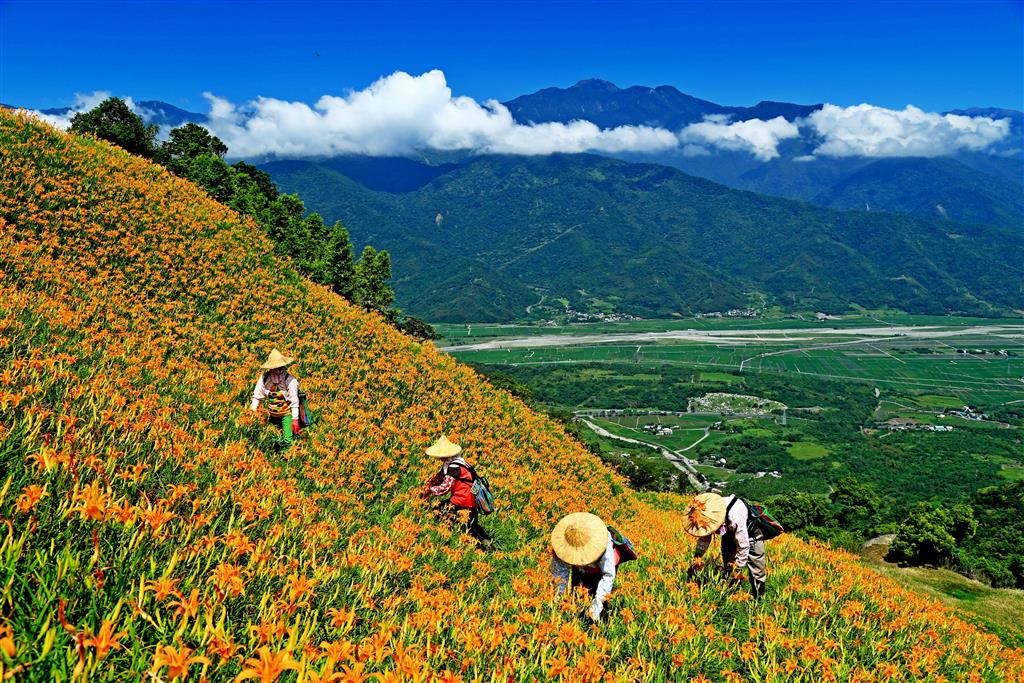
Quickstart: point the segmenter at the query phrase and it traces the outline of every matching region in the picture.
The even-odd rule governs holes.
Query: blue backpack
[[[467,463],[465,465],[473,479],[471,488],[479,513],[485,515],[492,514],[496,508],[494,501],[494,497],[489,485],[487,478],[478,474],[472,466]]]

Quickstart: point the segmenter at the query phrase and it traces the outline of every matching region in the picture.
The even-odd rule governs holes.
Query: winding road
[[[583,415],[578,418],[598,435],[615,440],[651,447],[659,451],[663,457],[679,470],[685,473],[693,486],[699,491],[705,490],[706,486],[691,460],[681,453],[691,450],[709,436],[710,428],[704,428],[702,437],[686,448],[675,451],[665,448],[659,444],[614,434],[597,425]]]

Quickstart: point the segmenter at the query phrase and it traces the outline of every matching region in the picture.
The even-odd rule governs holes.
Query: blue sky
[[[897,2],[515,2],[188,2],[63,2],[0,0],[0,102],[38,108],[71,104],[74,94],[102,90],[138,99],[158,99],[205,112],[204,90],[237,102],[263,96],[312,102],[325,93],[342,95],[399,69],[414,74],[440,68],[456,95],[504,99],[549,86],[567,86],[582,78],[600,77],[624,86],[670,84],[693,95],[725,104],[751,104],[762,99],[901,107],[910,103],[932,112],[967,106],[1024,107],[1024,4],[1018,1]]]

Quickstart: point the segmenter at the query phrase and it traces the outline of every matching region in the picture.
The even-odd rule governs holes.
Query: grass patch
[[[813,460],[823,458],[831,452],[828,449],[820,444],[813,442],[802,442],[791,443],[786,449],[796,460]]]
[[[882,561],[869,561],[870,565],[882,575],[895,580],[905,586],[935,598],[957,609],[963,617],[996,633],[1006,645],[1013,647],[1024,647],[1024,591],[1009,589],[995,589],[945,569],[913,568],[904,568]]]
[[[1009,481],[1024,481],[1024,466],[1019,465],[1013,466],[1004,466],[997,472],[999,476]]]
[[[699,381],[706,382],[717,382],[722,383],[735,384],[739,382],[740,378],[732,374],[717,372],[699,372],[698,377]]]
[[[921,406],[945,409],[947,408],[954,409],[963,407],[964,401],[958,397],[952,396],[929,394],[914,397],[914,401]]]

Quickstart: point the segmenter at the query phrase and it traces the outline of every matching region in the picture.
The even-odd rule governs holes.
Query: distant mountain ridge
[[[886,306],[917,312],[988,312],[1024,308],[1024,232],[889,214],[829,210],[803,203],[733,190],[664,166],[624,162],[594,155],[553,155],[544,157],[479,157],[437,174],[416,188],[402,192],[375,191],[328,163],[283,160],[261,165],[284,191],[299,193],[308,207],[330,220],[342,219],[357,243],[372,243],[390,251],[398,278],[394,283],[399,305],[409,312],[436,321],[510,321],[522,318],[529,305],[561,298],[578,310],[614,310],[652,317],[731,309],[761,298],[783,306],[839,312],[856,305],[872,308]],[[363,176],[383,176],[394,160],[381,160],[382,168],[370,173],[366,161],[360,161]]]
[[[658,153],[616,153],[608,155],[633,162],[665,164],[734,188],[816,203],[831,208],[895,212],[959,222],[983,222],[1024,231],[1024,113],[1011,109],[973,107],[948,111],[952,114],[1011,119],[1011,138],[998,154],[964,152],[940,158],[833,158],[816,156],[806,161],[817,144],[806,137],[781,142],[778,157],[765,162],[746,152],[719,150],[695,156],[680,150]],[[567,88],[550,87],[505,102],[514,118],[522,124],[587,120],[605,128],[627,125],[657,126],[676,131],[711,116],[725,117],[730,121],[757,119],[767,120],[780,116],[792,122],[810,115],[823,105],[764,101],[752,106],[728,106],[691,96],[669,85],[620,87],[601,79],[585,79]],[[363,163],[356,157],[339,157],[329,162],[351,177],[379,174],[367,187],[391,192],[413,190],[447,169],[449,160],[464,161],[471,153],[430,153],[444,162],[424,165],[416,161],[379,163],[370,157]],[[135,102],[146,120],[165,129],[190,121],[205,123],[207,116],[156,100]],[[66,115],[70,108],[43,109],[46,114]]]
[[[699,121],[710,115],[728,115],[736,121],[756,118],[769,119],[782,116],[788,120],[806,116],[820,108],[822,104],[804,105],[779,102],[763,101],[751,107],[724,106],[683,93],[672,86],[664,85],[655,87],[633,86],[623,89],[610,82],[598,79],[587,79],[567,88],[547,88],[531,94],[521,96],[504,103],[517,121],[524,124],[548,122],[567,122],[578,119],[587,120],[606,128],[628,125],[646,125],[674,130]]]
[[[858,157],[842,158],[816,157],[806,160],[817,144],[811,139],[788,140],[779,145],[779,157],[765,162],[745,152],[713,150],[707,155],[694,156],[678,150],[654,154],[623,153],[610,155],[630,161],[660,163],[737,188],[844,209],[863,208],[972,222],[988,222],[1010,228],[1024,228],[1024,209],[1020,200],[1024,186],[1024,113],[1008,109],[976,107],[944,112],[966,116],[983,116],[1011,120],[1011,140],[1003,146],[1005,156],[965,151],[951,157],[882,159]],[[780,116],[791,122],[807,117],[824,105],[763,101],[751,107],[722,105],[687,95],[670,86],[621,88],[605,80],[587,79],[567,88],[548,88],[505,102],[516,120],[523,124],[588,120],[600,126],[649,125],[676,131],[712,116],[722,116],[733,122],[754,119],[768,120]],[[940,170],[932,176],[923,170],[930,166]],[[883,180],[893,183],[891,187],[880,187]]]

